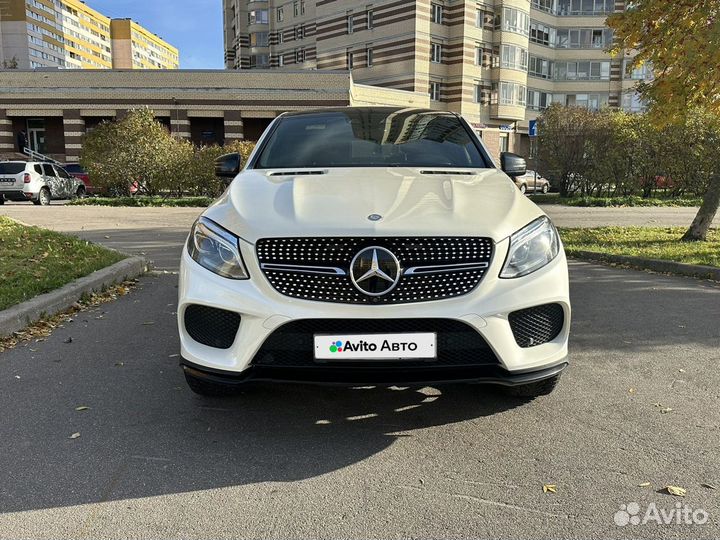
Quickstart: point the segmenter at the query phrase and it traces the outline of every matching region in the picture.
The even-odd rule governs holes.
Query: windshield
[[[26,164],[24,163],[0,163],[0,174],[17,174],[22,172],[25,170]]]
[[[354,109],[285,117],[281,119],[253,166],[260,169],[275,168],[331,167],[434,167],[483,168],[492,167],[485,159],[461,121],[454,115],[427,111],[386,109]]]

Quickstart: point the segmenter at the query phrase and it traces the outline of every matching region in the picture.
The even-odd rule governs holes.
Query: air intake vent
[[[322,175],[327,174],[327,170],[305,170],[301,171],[281,171],[273,172],[269,173],[269,176],[290,176],[313,175]]]
[[[422,170],[420,174],[431,175],[467,175],[472,176],[476,174],[476,171],[454,170]]]
[[[560,304],[554,303],[528,308],[510,313],[509,320],[515,340],[520,347],[527,348],[543,344],[553,340],[560,334],[564,324],[564,310]]]
[[[194,304],[187,307],[184,314],[184,321],[186,330],[193,340],[207,346],[222,349],[227,349],[231,347],[235,339],[239,326],[241,318],[238,313],[201,305]]]

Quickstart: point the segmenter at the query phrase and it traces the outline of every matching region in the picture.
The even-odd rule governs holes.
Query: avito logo
[[[378,344],[361,340],[355,343],[348,340],[343,342],[339,340],[331,342],[329,349],[331,353],[350,351],[373,352],[378,350]],[[391,342],[384,339],[379,348],[380,351],[416,351],[418,347],[417,343],[411,342]]]

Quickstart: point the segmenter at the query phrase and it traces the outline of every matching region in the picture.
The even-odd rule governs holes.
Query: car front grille
[[[192,304],[185,309],[184,318],[185,328],[192,339],[204,345],[216,348],[227,349],[231,347],[235,339],[240,324],[241,316],[237,313],[202,305]]]
[[[284,368],[305,368],[332,367],[344,368],[407,369],[418,368],[498,366],[497,357],[482,336],[470,325],[457,320],[432,318],[412,319],[308,319],[293,321],[278,328],[267,338],[253,360],[251,365]],[[338,361],[314,360],[314,336],[323,334],[340,335],[368,334],[419,333],[434,332],[437,336],[437,358],[413,360],[342,360]]]
[[[553,340],[560,334],[564,324],[564,311],[562,305],[555,303],[551,303],[516,311],[509,314],[509,321],[513,334],[518,345],[523,348],[531,347],[543,344]]]
[[[275,290],[287,296],[302,299],[338,303],[379,305],[409,303],[451,298],[468,293],[478,285],[487,270],[493,254],[493,242],[490,238],[458,237],[328,237],[324,238],[275,238],[259,240],[256,245],[257,254],[263,273]],[[383,296],[368,296],[353,286],[349,273],[351,261],[361,250],[370,246],[381,246],[393,253],[400,263],[403,272],[396,287]],[[413,274],[411,269],[418,267],[434,267],[431,272]]]

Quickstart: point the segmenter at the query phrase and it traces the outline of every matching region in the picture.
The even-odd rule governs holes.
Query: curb
[[[37,296],[0,312],[0,338],[8,336],[25,328],[45,316],[52,316],[69,308],[85,294],[99,291],[116,283],[139,276],[147,272],[149,268],[149,263],[144,257],[131,256],[105,268],[96,271],[86,276],[75,280],[54,291]]]
[[[720,268],[711,266],[687,264],[664,260],[643,258],[639,257],[607,254],[588,251],[573,251],[567,254],[572,258],[597,262],[614,263],[625,265],[635,268],[649,270],[660,273],[665,273],[716,281],[720,281]]]

